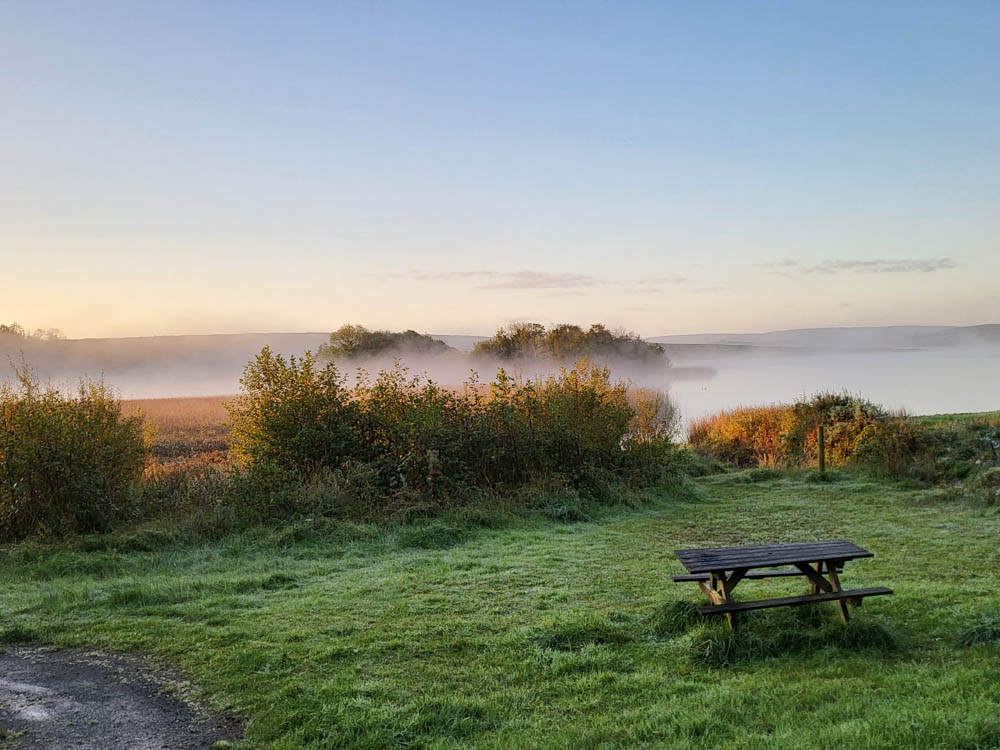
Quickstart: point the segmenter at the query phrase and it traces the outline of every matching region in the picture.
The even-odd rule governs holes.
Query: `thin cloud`
[[[939,258],[935,259],[867,260],[832,260],[804,269],[803,273],[833,274],[843,272],[886,273],[928,273],[956,268],[959,264],[951,258]]]
[[[683,284],[688,283],[691,281],[688,277],[674,276],[672,277],[656,277],[643,280],[638,283],[642,284]]]
[[[490,272],[487,276],[489,283],[480,284],[479,288],[484,289],[570,289],[599,286],[605,284],[601,280],[589,275],[570,273],[555,273],[531,271],[520,271],[511,273],[500,273]]]
[[[830,260],[811,266],[800,266],[796,261],[788,260],[754,263],[754,267],[770,269],[777,275],[788,277],[797,277],[805,275],[831,275],[841,273],[864,273],[875,274],[898,273],[929,273],[957,268],[959,264],[952,258],[930,258],[932,259],[866,260],[850,260],[846,259]]]
[[[797,261],[787,259],[782,260],[755,263],[751,264],[755,267],[769,269],[794,267],[798,265]]]
[[[474,270],[470,271],[455,271],[430,274],[418,271],[382,274],[383,278],[419,281],[478,281],[477,289],[501,289],[505,290],[528,289],[559,289],[563,290],[587,288],[604,285],[608,283],[590,275],[571,273],[556,273],[526,270],[511,272],[502,272],[487,270]]]

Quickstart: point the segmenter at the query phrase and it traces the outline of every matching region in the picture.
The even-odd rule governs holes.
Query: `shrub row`
[[[124,415],[120,401],[101,383],[83,381],[75,395],[39,385],[27,371],[18,371],[17,383],[0,385],[0,541],[33,535],[99,532],[118,522],[161,516],[211,531],[238,519],[257,521],[294,516],[375,520],[420,512],[432,513],[459,503],[477,504],[490,513],[498,503],[507,509],[545,494],[562,497],[570,511],[580,497],[610,497],[622,486],[649,486],[677,473],[678,461],[672,442],[677,413],[663,394],[612,381],[609,370],[583,362],[552,377],[531,381],[516,380],[501,369],[488,385],[472,379],[457,391],[411,375],[400,365],[350,385],[332,361],[321,365],[311,355],[287,360],[265,348],[244,370],[242,394],[229,405],[234,468],[173,461],[169,470],[152,462],[141,416]]]
[[[916,480],[923,483],[960,482],[963,488],[983,496],[989,502],[1000,502],[1000,420],[929,420],[889,414],[879,406],[848,394],[821,393],[808,400],[804,399],[790,405],[735,409],[694,421],[689,428],[689,444],[700,453],[737,467],[796,467],[815,464],[818,456],[817,426],[824,424],[827,463],[832,466],[855,466],[879,477]]]
[[[824,424],[827,461],[832,465],[847,465],[876,428],[886,423],[889,416],[880,406],[846,393],[821,393],[808,400],[804,399],[790,405],[739,408],[693,421],[689,428],[689,443],[697,450],[738,467],[763,466],[800,466],[816,461],[818,452],[817,427]]]
[[[517,380],[501,369],[489,385],[472,378],[461,390],[449,389],[412,375],[400,365],[351,386],[333,363],[318,364],[311,355],[287,360],[265,348],[244,370],[242,394],[230,405],[231,443],[247,476],[269,489],[261,493],[248,486],[247,496],[272,501],[282,486],[324,474],[325,486],[364,487],[369,502],[392,502],[393,493],[438,497],[476,488],[496,493],[541,481],[579,488],[608,480],[647,485],[673,470],[671,438],[676,424],[676,412],[662,394],[629,390],[625,383],[612,381],[609,370],[583,361],[551,377],[530,381]]]

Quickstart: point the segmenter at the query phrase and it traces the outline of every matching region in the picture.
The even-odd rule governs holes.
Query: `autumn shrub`
[[[975,491],[980,489],[983,478],[1000,466],[1000,425],[963,421],[928,424],[916,419],[892,418],[871,427],[861,435],[853,462],[870,473],[892,479],[910,479],[925,483],[949,482]]]
[[[789,405],[735,409],[693,421],[689,427],[689,445],[698,454],[738,467],[792,467],[815,466],[818,459],[818,425],[824,426],[825,455],[827,466],[852,467],[880,478],[912,481],[925,485],[945,483],[956,492],[994,504],[1000,495],[990,482],[995,482],[995,472],[1000,470],[1000,422],[990,417],[915,418],[889,413],[878,405],[849,394],[825,392]]]
[[[231,423],[230,442],[235,454],[244,464],[273,464],[304,473],[320,466],[335,466],[345,459],[363,452],[370,437],[362,433],[359,404],[345,384],[345,380],[334,364],[319,365],[309,352],[301,359],[286,360],[266,347],[244,370],[241,395],[227,406]]]
[[[15,383],[0,383],[0,539],[17,539],[30,535],[101,531],[134,512],[139,496],[138,486],[150,452],[140,417],[123,415],[120,401],[100,382],[82,380],[76,392],[70,396],[51,386],[42,386],[27,369],[17,370]]]
[[[900,479],[911,477],[925,479],[930,478],[928,458],[933,465],[933,456],[928,456],[927,431],[904,419],[892,419],[874,425],[864,431],[859,437],[853,463],[874,475],[887,478]]]
[[[737,467],[765,466],[799,466],[813,464],[818,459],[818,425],[823,424],[825,433],[826,459],[831,466],[844,466],[852,460],[864,435],[889,419],[888,414],[879,406],[851,394],[825,392],[789,405],[775,405],[764,407],[742,407],[693,421],[689,427],[689,444],[697,450]]]
[[[790,407],[794,415],[784,438],[784,455],[786,463],[812,463],[818,460],[818,425],[824,425],[826,462],[833,466],[843,466],[851,462],[858,450],[860,441],[867,432],[887,422],[890,415],[880,406],[846,392],[821,392],[807,400],[802,398]]]
[[[689,444],[697,450],[736,467],[775,466],[784,462],[786,456],[785,437],[795,426],[796,413],[788,406],[768,406],[764,407],[742,407],[693,421],[689,427]]]
[[[321,506],[334,513],[356,504],[412,504],[479,494],[467,492],[472,488],[499,494],[540,480],[585,490],[614,481],[641,484],[656,481],[674,468],[671,437],[676,423],[676,412],[660,393],[631,391],[624,382],[613,381],[609,370],[583,361],[552,376],[531,380],[516,379],[501,369],[488,385],[471,378],[460,390],[444,388],[397,365],[370,378],[363,373],[351,388],[333,361],[319,365],[310,355],[286,360],[266,349],[245,368],[242,394],[230,404],[231,441],[243,470],[243,497],[269,514],[304,513]],[[314,485],[316,476],[326,477],[325,487],[339,486],[345,491],[332,494]],[[301,488],[312,481],[314,501],[304,500]]]

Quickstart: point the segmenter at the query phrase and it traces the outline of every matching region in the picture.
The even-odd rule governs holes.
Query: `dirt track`
[[[184,685],[176,676],[150,666],[139,658],[86,651],[18,647],[0,654],[0,747],[4,750],[45,749],[155,750],[206,749],[223,740],[235,741],[241,734],[240,722],[232,718],[208,714],[183,697]]]

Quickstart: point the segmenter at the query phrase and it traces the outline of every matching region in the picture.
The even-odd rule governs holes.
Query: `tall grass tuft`
[[[959,637],[959,643],[964,646],[970,647],[988,643],[1000,642],[1000,613],[989,615],[982,615],[977,623],[967,628]]]

